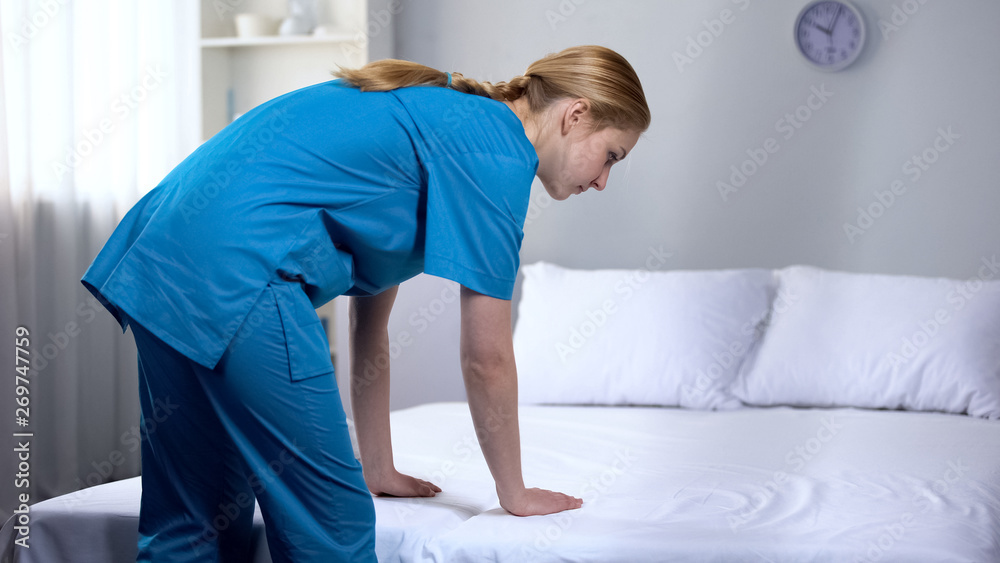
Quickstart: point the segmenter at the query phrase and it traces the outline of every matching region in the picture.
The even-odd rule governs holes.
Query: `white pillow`
[[[742,406],[727,390],[757,335],[757,326],[767,314],[775,284],[771,270],[674,271],[656,272],[645,270],[571,270],[543,262],[522,267],[524,278],[514,338],[515,356],[518,370],[520,402],[527,404],[552,404],[653,405],[711,409],[738,408]]]
[[[784,302],[783,310],[774,310],[761,342],[744,364],[733,391],[742,401],[750,405],[843,406],[966,413],[976,417],[1000,418],[1000,282],[981,279],[958,280],[835,272],[795,265],[778,272],[778,292]]]

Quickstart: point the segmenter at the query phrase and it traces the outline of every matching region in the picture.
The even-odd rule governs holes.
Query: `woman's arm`
[[[461,363],[472,417],[485,458],[494,478],[501,506],[514,515],[522,516],[552,513],[582,507],[582,500],[568,495],[542,489],[526,489],[522,478],[517,403],[517,380],[512,341],[510,302],[483,295],[463,286],[461,294]]]
[[[389,393],[390,387],[388,321],[398,288],[398,285],[372,297],[352,297],[350,301],[350,341],[351,401],[365,481],[370,491],[376,494],[407,497],[420,496],[433,496],[442,489],[431,483],[397,472],[393,463],[389,417]]]

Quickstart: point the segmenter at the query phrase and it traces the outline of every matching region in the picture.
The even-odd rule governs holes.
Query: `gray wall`
[[[920,2],[916,0],[854,0],[867,21],[868,41],[859,61],[845,71],[824,74],[803,62],[792,41],[792,25],[805,1],[709,0],[612,2],[607,0],[423,0],[407,2],[395,21],[396,56],[487,80],[502,80],[518,74],[535,58],[571,45],[597,43],[616,49],[629,59],[643,80],[654,122],[625,163],[617,165],[607,189],[553,203],[535,181],[521,263],[544,260],[575,268],[642,268],[652,248],[672,253],[662,269],[765,267],[808,264],[839,270],[972,278],[983,259],[1000,252],[1000,191],[996,177],[1000,155],[1000,34],[1000,1]],[[464,397],[457,365],[457,303],[394,358],[393,408],[432,400]],[[413,331],[412,314],[433,300],[446,283],[427,276],[403,285],[390,331]],[[730,181],[734,165],[753,172],[736,192],[722,198],[718,183]],[[745,163],[769,141],[772,152],[761,166]],[[925,154],[935,161],[924,170],[911,158]],[[859,207],[879,216],[859,222]],[[711,24],[727,9],[729,24]],[[789,127],[786,114],[797,115],[798,127]],[[681,54],[692,62],[678,65]]]

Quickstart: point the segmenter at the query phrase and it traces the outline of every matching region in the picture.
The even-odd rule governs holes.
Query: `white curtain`
[[[78,281],[126,211],[197,145],[200,137],[198,0],[4,0],[0,6],[0,258],[0,371],[0,428],[6,429],[0,461],[0,517],[10,516],[22,492],[35,502],[96,484],[139,474],[138,405],[134,346],[130,335],[123,335],[114,321]],[[30,329],[29,426],[16,427],[14,336],[18,325]],[[30,432],[30,488],[18,487],[14,432]],[[86,502],[86,490],[76,494]]]

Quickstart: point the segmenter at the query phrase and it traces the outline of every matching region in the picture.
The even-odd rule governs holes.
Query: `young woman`
[[[423,271],[461,283],[461,362],[472,417],[503,508],[520,517],[581,507],[581,499],[524,485],[521,472],[510,304],[531,183],[536,174],[554,200],[605,186],[611,166],[627,156],[651,120],[639,80],[626,59],[606,48],[585,45],[547,56],[510,81],[491,85],[405,61],[387,60],[339,73],[341,79],[297,90],[256,107],[198,148],[127,214],[82,280],[135,338],[138,351],[142,416],[158,422],[143,428],[139,561],[247,561],[255,498],[261,507],[273,561],[374,561],[374,512],[371,495],[434,496],[439,487],[395,470],[390,445],[387,367],[388,349],[387,322],[399,283]],[[362,463],[353,454],[325,335],[314,308],[339,295],[351,296],[352,401]],[[162,404],[176,405],[167,415],[158,410]]]

